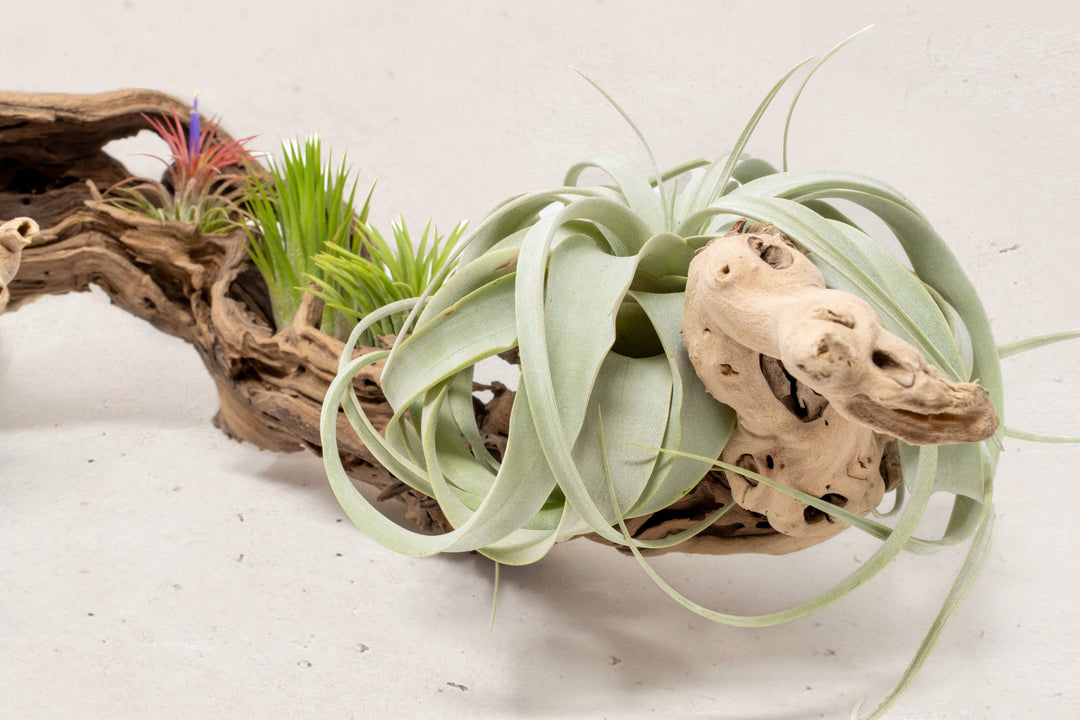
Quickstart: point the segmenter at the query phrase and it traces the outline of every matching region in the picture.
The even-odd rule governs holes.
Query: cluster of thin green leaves
[[[350,329],[364,317],[390,303],[420,296],[433,282],[437,274],[448,265],[449,256],[465,229],[464,223],[459,224],[447,237],[441,237],[429,220],[419,241],[415,242],[403,218],[399,218],[392,222],[394,245],[390,245],[375,228],[367,224],[367,202],[360,216],[360,252],[338,244],[326,244],[324,251],[314,256],[313,261],[320,274],[307,276],[316,286],[311,292],[325,301],[327,307],[338,312],[339,317]],[[374,324],[359,341],[364,345],[375,346],[377,336],[397,335],[403,327],[405,315],[399,314],[383,318]]]
[[[649,177],[615,154],[595,153],[570,169],[561,188],[514,197],[497,207],[449,256],[458,268],[440,288],[371,312],[354,330],[322,410],[322,437],[327,475],[340,504],[359,527],[384,546],[409,555],[475,550],[503,564],[527,564],[542,558],[556,542],[589,532],[630,549],[654,581],[675,600],[711,620],[738,626],[770,626],[808,615],[851,592],[882,570],[900,552],[927,553],[973,538],[966,561],[925,639],[897,686],[868,717],[880,717],[911,682],[988,554],[994,519],[992,493],[1003,431],[981,443],[935,447],[902,446],[903,479],[890,525],[860,516],[759,475],[716,461],[735,421],[733,412],[708,396],[690,364],[679,336],[686,272],[693,253],[740,218],[770,222],[807,249],[830,286],[857,294],[873,306],[885,327],[906,340],[955,381],[980,380],[1003,418],[1003,394],[998,352],[983,305],[953,254],[917,207],[897,190],[873,178],[845,172],[787,172],[742,152],[762,115],[801,64],[771,88],[731,150],[712,162],[696,161]],[[881,540],[880,546],[861,566],[825,593],[782,612],[747,616],[719,612],[691,602],[657,575],[639,551],[675,545],[708,527],[729,508],[722,508],[691,529],[660,541],[634,540],[624,520],[663,509],[694,487],[712,466],[749,476]],[[386,518],[353,487],[337,454],[337,414],[342,407],[352,428],[376,457],[400,481],[437,500],[454,529],[438,537],[409,531]],[[504,456],[498,460],[486,450],[473,413],[473,370],[478,362],[515,347],[521,357],[521,375]],[[366,365],[385,360],[381,386],[394,411],[383,437],[371,425],[353,391],[352,380]],[[910,270],[837,209],[833,201],[850,202],[882,220],[903,248]],[[353,358],[356,340],[383,317],[408,310],[408,320],[392,349]],[[949,525],[937,536],[918,535],[920,519],[934,493],[948,493],[953,501]],[[586,168],[604,172],[612,183],[587,187],[578,183]]]
[[[325,300],[321,329],[325,332],[344,339],[360,317],[392,302],[420,295],[446,267],[454,243],[460,238],[465,226],[459,225],[446,239],[440,237],[430,222],[416,246],[403,219],[395,222],[393,248],[368,221],[374,185],[360,208],[356,209],[356,183],[343,159],[335,168],[329,152],[324,162],[321,140],[311,135],[302,143],[283,143],[283,161],[271,163],[268,178],[252,170],[246,206],[249,214],[249,254],[267,283],[275,324],[280,329],[293,320],[305,293],[309,292]],[[370,328],[361,339],[366,345],[376,345],[376,335],[392,335],[400,329],[405,316],[389,316]]]
[[[302,144],[296,142],[282,143],[283,160],[271,162],[269,177],[252,170],[246,207],[248,213],[249,255],[267,283],[274,322],[279,329],[287,326],[295,316],[312,277],[323,277],[314,259],[327,246],[337,246],[357,252],[362,235],[357,228],[358,217],[355,207],[356,184],[351,179],[345,159],[334,170],[331,155],[324,162],[321,139],[310,135]],[[326,311],[323,318],[323,326],[331,335],[335,322],[332,311]],[[370,192],[361,212],[361,217],[366,217],[371,197]]]

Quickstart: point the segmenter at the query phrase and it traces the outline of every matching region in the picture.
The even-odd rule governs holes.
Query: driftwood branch
[[[265,283],[246,255],[246,233],[204,234],[183,223],[152,220],[102,202],[98,191],[128,178],[127,170],[103,149],[108,142],[153,129],[142,114],[176,113],[185,124],[192,110],[177,99],[149,90],[128,90],[89,96],[0,93],[0,221],[20,219],[0,227],[0,291],[11,312],[42,295],[84,291],[94,284],[102,288],[116,305],[195,347],[217,387],[221,406],[213,422],[231,437],[274,451],[321,450],[319,424],[322,401],[336,371],[344,344],[320,330],[321,302],[309,294],[290,326],[274,328]],[[809,515],[804,507],[790,508],[793,519],[785,528],[774,508],[755,504],[744,479],[718,471],[708,474],[693,491],[665,510],[627,522],[635,537],[654,540],[684,530],[734,498],[741,505],[677,551],[712,553],[754,552],[785,553],[813,544],[838,529]],[[740,432],[749,432],[761,398],[782,420],[805,431],[818,417],[839,422],[843,404],[817,394],[812,384],[786,370],[782,354],[745,344],[742,354],[714,367],[719,375],[708,388],[717,395],[731,370],[755,377],[758,394],[746,413],[740,407]],[[379,498],[396,497],[407,504],[406,518],[423,528],[450,529],[436,502],[403,485],[381,468],[340,416],[339,449],[352,477],[380,488]],[[874,501],[896,484],[895,443],[867,428],[853,460],[862,464],[858,473],[846,465],[834,476],[859,486],[845,489],[852,509],[868,495]],[[484,441],[497,456],[505,446],[513,393],[496,382],[490,402],[475,404]],[[359,398],[376,428],[382,430],[392,413],[379,387],[381,367],[375,364],[356,380]],[[692,358],[700,351],[695,342],[714,342],[719,334],[704,307],[695,309],[688,292],[688,310],[703,328],[683,326]],[[761,452],[749,450],[726,459],[763,471],[788,451],[779,445]],[[841,494],[828,485],[806,489],[834,502]],[[759,251],[752,260],[769,260]],[[726,454],[739,450],[734,440]],[[885,432],[903,434],[889,425]],[[219,129],[218,140],[230,140]]]
[[[41,295],[85,291],[92,285],[100,286],[117,306],[194,346],[218,388],[221,406],[213,422],[231,437],[274,451],[294,451],[308,448],[321,453],[319,419],[322,400],[336,370],[343,344],[318,330],[319,302],[311,296],[290,327],[272,328],[264,283],[247,258],[245,233],[203,234],[182,223],[156,221],[95,201],[95,186],[109,186],[126,177],[126,171],[102,149],[106,143],[149,128],[142,114],[175,111],[185,120],[191,109],[174,99],[156,92],[135,90],[91,96],[0,94],[0,217],[31,216],[41,225],[40,235],[21,251],[21,265],[5,291],[11,293],[7,311],[16,310]],[[429,499],[411,490],[399,492],[396,480],[376,464],[370,452],[343,430],[341,453],[352,474],[407,502],[406,518],[423,528],[446,527],[445,519]],[[376,427],[382,427],[392,412],[379,389],[378,365],[356,381],[361,401]]]

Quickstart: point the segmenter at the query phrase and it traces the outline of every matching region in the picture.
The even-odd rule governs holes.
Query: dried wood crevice
[[[915,445],[977,442],[992,436],[999,423],[987,390],[974,383],[954,382],[924,360],[915,348],[883,328],[868,303],[851,294],[827,287],[819,269],[771,223],[748,225],[740,220],[726,237],[714,239],[696,255],[690,266],[682,325],[683,340],[696,371],[711,395],[736,410],[737,424],[720,457],[725,462],[861,515],[870,512],[900,481],[898,438]],[[803,501],[738,473],[725,471],[725,486],[740,509],[757,514],[781,534],[742,539],[743,548],[761,552],[785,552],[817,543],[843,530],[846,525]],[[729,553],[732,542],[719,543],[705,535],[692,541]]]

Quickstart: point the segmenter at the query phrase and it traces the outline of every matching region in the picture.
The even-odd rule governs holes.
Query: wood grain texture
[[[342,342],[319,331],[320,301],[309,295],[294,321],[286,328],[272,328],[264,284],[247,257],[245,231],[206,235],[183,223],[146,218],[101,202],[97,185],[123,180],[127,173],[101,149],[105,144],[148,127],[142,113],[183,111],[185,120],[191,111],[178,100],[153,91],[133,90],[83,96],[0,93],[0,151],[6,173],[0,176],[0,216],[16,211],[36,218],[43,228],[34,242],[22,250],[22,264],[9,286],[11,312],[43,295],[85,291],[93,284],[105,290],[114,304],[168,334],[183,339],[197,350],[217,388],[221,405],[213,421],[226,435],[271,451],[290,452],[307,448],[321,453],[319,422],[322,402],[344,348]],[[356,476],[407,503],[406,519],[425,529],[449,527],[440,511],[427,497],[399,485],[349,431],[343,415],[340,448],[346,467]],[[392,413],[378,386],[380,366],[372,366],[357,381],[358,396],[375,427],[382,429]]]

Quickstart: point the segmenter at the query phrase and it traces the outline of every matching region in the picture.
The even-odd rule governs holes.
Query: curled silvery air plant
[[[1004,435],[999,355],[983,305],[953,254],[917,207],[897,190],[873,178],[842,172],[790,172],[742,153],[761,115],[802,64],[772,87],[731,150],[710,163],[701,160],[647,176],[611,152],[591,155],[569,170],[561,187],[509,198],[464,238],[452,257],[457,267],[439,288],[366,315],[353,333],[323,407],[322,434],[326,467],[334,493],[353,521],[380,544],[407,555],[476,551],[500,563],[519,565],[538,561],[557,543],[587,533],[632,552],[652,579],[675,600],[712,621],[739,626],[768,626],[800,618],[829,605],[873,577],[902,550],[922,555],[971,539],[969,554],[936,620],[897,686],[867,717],[883,715],[915,676],[988,553],[994,521],[991,490]],[[820,596],[781,612],[748,616],[717,612],[687,599],[652,571],[644,555],[691,543],[735,512],[751,513],[771,528],[774,546],[746,546],[760,552],[796,551],[851,525],[881,541],[879,548],[857,570]],[[367,447],[399,481],[435,499],[454,529],[436,536],[405,530],[383,515],[354,488],[336,456],[339,408]],[[504,447],[490,448],[473,415],[474,367],[484,359],[510,353],[519,357],[520,378]],[[629,530],[636,520],[671,507],[721,469],[732,499],[693,523],[656,539],[634,538]],[[381,437],[361,411],[352,381],[364,367],[385,361],[380,385],[395,414]],[[411,313],[393,348],[353,358],[357,339],[383,315]],[[900,243],[910,270],[833,204],[848,201],[880,219]],[[916,531],[930,496],[937,492],[953,496],[952,516],[944,533],[926,538]],[[601,170],[611,184],[583,185],[585,170]],[[837,461],[815,472],[811,450]],[[891,511],[877,509],[887,492],[896,490]]]

